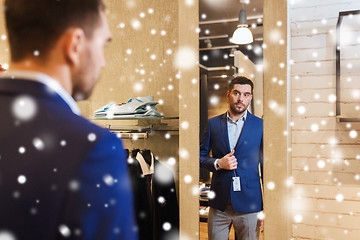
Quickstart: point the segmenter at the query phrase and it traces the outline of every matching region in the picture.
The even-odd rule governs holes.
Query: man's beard
[[[233,113],[240,115],[246,111],[247,107],[243,104],[243,108],[239,110],[239,109],[235,107],[235,104],[239,104],[237,103],[230,105],[230,109],[231,109]]]
[[[87,73],[87,71],[89,71],[88,67],[86,65],[82,67],[73,75],[73,83],[77,84],[73,86],[73,91],[72,96],[76,101],[80,101],[88,99],[91,95],[96,83],[98,82],[98,77],[96,80],[94,77]],[[91,87],[90,84],[94,84]],[[86,63],[88,62],[83,62]],[[94,79],[89,79],[92,78]]]

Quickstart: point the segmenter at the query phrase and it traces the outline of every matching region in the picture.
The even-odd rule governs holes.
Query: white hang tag
[[[232,177],[233,185],[233,190],[236,191],[241,191],[240,178],[241,177]]]

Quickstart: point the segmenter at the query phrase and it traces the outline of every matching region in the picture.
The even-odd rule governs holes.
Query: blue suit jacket
[[[73,113],[61,97],[44,85],[38,82],[23,80],[0,79],[0,212],[0,229],[11,232],[18,240],[31,239],[43,240],[60,239],[91,239],[96,240],[131,239],[137,239],[135,224],[132,198],[125,154],[120,140],[113,134],[104,129]],[[29,120],[17,119],[13,111],[14,101],[20,96],[27,96],[31,98],[36,107],[35,115]],[[18,180],[18,176],[26,176],[26,183],[20,184]],[[24,147],[25,152],[19,153],[20,147]]]
[[[262,151],[263,127],[263,120],[253,115],[248,112],[242,131],[236,146],[234,154],[238,162],[236,171],[236,175],[240,177],[241,191],[233,191],[232,178],[235,175],[233,170],[222,170],[216,171],[214,167],[214,161],[221,158],[230,152],[227,125],[227,120],[226,113],[209,119],[208,127],[201,139],[200,146],[200,166],[205,168],[213,172],[211,184],[211,190],[215,192],[215,198],[209,201],[210,206],[224,212],[231,196],[231,201],[234,211],[241,213],[248,213],[261,211],[263,209],[262,200],[262,194],[259,173],[259,163],[262,171],[263,162]],[[211,150],[213,158],[207,156]]]

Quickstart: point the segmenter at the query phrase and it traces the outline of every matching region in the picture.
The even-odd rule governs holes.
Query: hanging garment
[[[153,156],[150,150],[144,150],[134,149],[131,153],[132,159],[129,163],[129,170],[134,194],[135,210],[140,240],[150,239],[157,240],[179,239],[179,212],[174,179],[172,172],[157,160]]]

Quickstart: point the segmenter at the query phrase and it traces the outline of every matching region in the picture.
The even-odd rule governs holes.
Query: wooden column
[[[199,50],[198,43],[198,34],[196,30],[198,27],[198,0],[189,1],[179,0],[179,49],[186,49],[191,50],[190,58],[182,59],[182,61],[192,61],[192,57],[195,57],[193,66],[179,69],[181,76],[179,83],[179,130],[179,177],[180,193],[179,197],[180,201],[180,239],[199,239],[199,196],[196,191],[198,189],[199,171],[199,79],[199,68],[197,63]]]
[[[264,42],[267,46],[264,50],[264,141],[264,197],[265,225],[264,240],[271,240],[276,239],[283,240],[290,239],[291,233],[291,217],[290,219],[291,208],[289,203],[290,195],[289,188],[285,185],[288,178],[288,171],[290,169],[290,161],[287,150],[288,146],[288,109],[288,98],[289,92],[288,88],[287,73],[288,62],[287,53],[287,0],[264,0]]]

